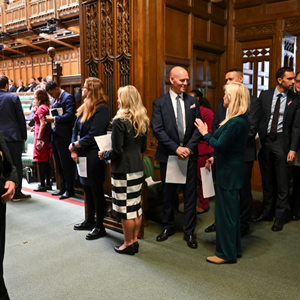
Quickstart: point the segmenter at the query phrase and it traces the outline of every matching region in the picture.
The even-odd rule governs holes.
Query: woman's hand
[[[35,126],[31,127],[30,132],[31,132],[35,131],[35,127],[33,127]]]
[[[214,161],[214,157],[210,157],[207,161],[206,159],[205,168],[206,169],[209,171],[211,170],[211,166],[213,165]]]
[[[196,118],[195,123],[194,123],[196,127],[197,127],[199,131],[203,136],[208,133],[208,127],[206,123],[203,123],[201,119]]]
[[[73,146],[71,142],[68,148],[70,152],[72,152],[76,151],[76,147],[75,149]]]
[[[43,146],[41,142],[41,140],[37,140],[36,144],[36,148],[39,150],[41,150]]]
[[[74,161],[77,165],[78,163],[78,156],[77,151],[72,151],[71,153],[71,157]]]
[[[98,155],[101,161],[102,159],[103,161],[103,151],[100,151],[99,150]]]

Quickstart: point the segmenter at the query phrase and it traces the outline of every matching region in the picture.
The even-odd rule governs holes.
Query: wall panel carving
[[[252,26],[240,27],[236,28],[236,37],[238,38],[252,36],[262,35],[271,34],[275,34],[276,32],[276,23],[271,23],[269,24],[251,25]]]

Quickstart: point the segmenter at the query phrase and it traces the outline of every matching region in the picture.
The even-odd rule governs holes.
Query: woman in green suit
[[[215,163],[216,186],[215,217],[217,226],[216,237],[216,256],[207,257],[208,262],[219,264],[226,263],[236,263],[238,258],[241,254],[240,217],[238,197],[239,189],[243,186],[244,168],[244,159],[249,127],[247,113],[250,107],[250,98],[248,89],[241,83],[234,82],[224,86],[225,93],[224,98],[224,104],[229,102],[227,116],[213,136],[208,132],[206,123],[203,123],[200,119],[196,119],[195,124],[204,138],[214,150],[214,158],[209,159],[206,166],[209,170],[209,164]]]

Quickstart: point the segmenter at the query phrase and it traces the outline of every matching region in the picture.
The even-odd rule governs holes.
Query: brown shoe
[[[15,196],[12,200],[12,201],[17,202],[23,200],[27,200],[31,198],[31,195],[26,195],[22,193],[18,196]]]
[[[210,256],[212,257],[207,257],[206,261],[211,263],[218,264],[230,264],[237,263],[237,262],[236,258],[235,260],[228,260],[222,259],[216,256]]]

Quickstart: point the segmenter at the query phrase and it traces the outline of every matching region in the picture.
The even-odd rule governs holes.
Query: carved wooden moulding
[[[72,5],[58,9],[58,14],[60,18],[67,17],[74,15],[74,16],[79,15],[79,4],[74,4]]]
[[[47,20],[52,19],[54,18],[55,14],[53,10],[52,11],[45,13],[44,13],[30,17],[29,18],[31,24],[46,23]]]
[[[298,19],[286,20],[285,23],[285,30],[287,31],[300,30],[300,18],[296,18]]]
[[[21,20],[20,20],[8,23],[5,24],[6,30],[12,30],[19,29],[23,27],[27,27],[26,20],[27,19],[23,19]]]
[[[7,5],[5,12],[10,12],[14,11],[23,7],[25,8],[25,1],[17,1],[19,2],[14,2],[10,4]]]
[[[239,38],[244,37],[261,35],[270,34],[275,34],[276,32],[276,23],[271,23],[269,24],[251,25],[252,26],[238,27],[236,29],[236,37]]]

